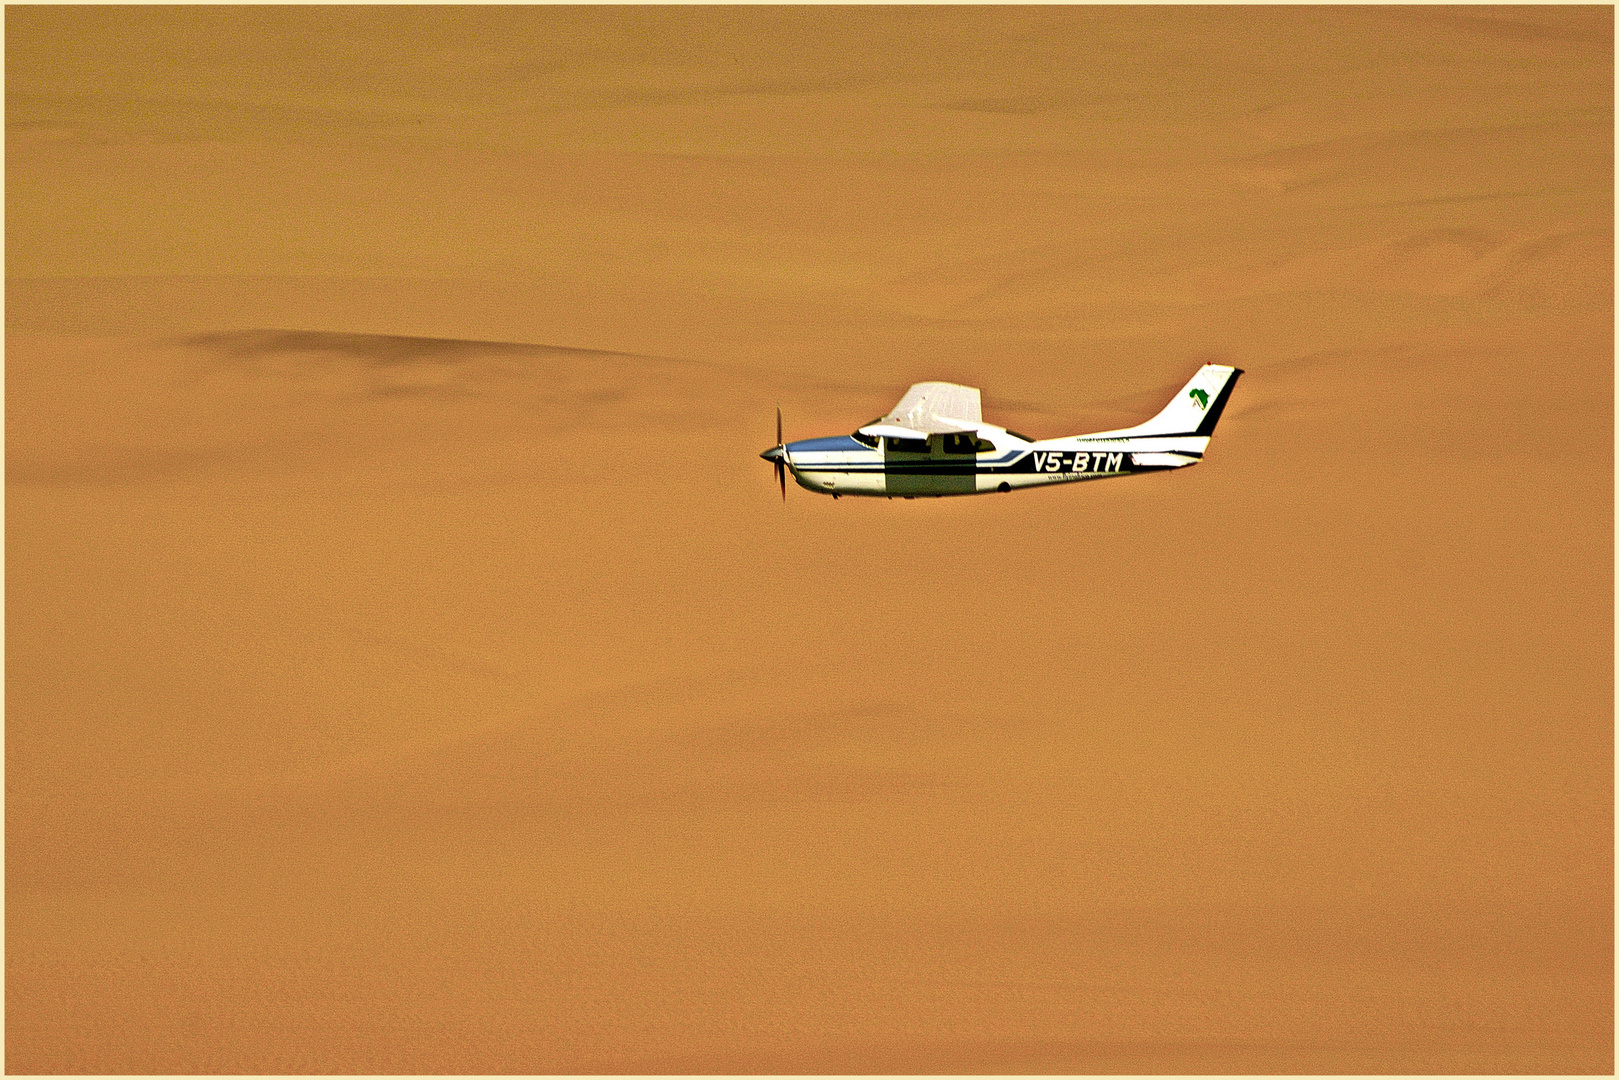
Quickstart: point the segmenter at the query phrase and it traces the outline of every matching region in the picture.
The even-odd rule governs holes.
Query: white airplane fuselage
[[[919,411],[887,417],[851,435],[795,441],[764,452],[764,459],[783,462],[801,488],[821,494],[896,498],[939,497],[1009,491],[1013,489],[1076,482],[1180,468],[1200,461],[1240,370],[1207,364],[1155,419],[1135,428],[1035,441],[972,417],[968,421],[938,420],[934,425],[954,428],[948,432],[908,430],[898,424],[928,425],[929,418]],[[976,411],[977,391],[948,384],[920,384],[911,391],[918,397],[971,394],[954,402],[954,412]]]
[[[898,497],[933,497],[1007,491],[1018,488],[1085,481],[1180,467],[1199,461],[1209,440],[1205,437],[1135,439],[1080,436],[1030,442],[988,427],[980,429],[979,437],[994,444],[995,450],[966,454],[945,452],[941,437],[929,437],[927,452],[866,447],[850,436],[805,440],[786,445],[792,476],[803,489],[823,494]]]

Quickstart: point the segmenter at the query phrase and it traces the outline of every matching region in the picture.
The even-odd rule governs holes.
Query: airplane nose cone
[[[782,448],[778,446],[763,452],[760,456],[765,460],[774,462],[782,456]]]

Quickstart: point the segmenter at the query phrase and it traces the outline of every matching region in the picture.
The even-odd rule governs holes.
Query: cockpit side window
[[[879,441],[878,437],[860,432],[856,432],[851,437],[861,444],[874,449],[879,449]]]
[[[886,448],[888,452],[900,452],[928,454],[928,445],[926,439],[908,439],[885,437]]]

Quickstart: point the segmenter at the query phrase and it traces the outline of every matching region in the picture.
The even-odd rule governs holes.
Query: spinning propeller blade
[[[782,419],[781,411],[778,405],[777,412],[777,429],[778,441],[777,445],[782,451],[782,457],[778,457],[775,463],[776,477],[780,486],[782,500],[785,501],[786,494],[785,471],[783,460],[786,452],[783,440]]]

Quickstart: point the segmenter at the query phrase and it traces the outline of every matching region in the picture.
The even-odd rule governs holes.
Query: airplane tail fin
[[[1212,434],[1242,370],[1231,366],[1209,364],[1203,366],[1164,408],[1151,420],[1127,431],[1132,437],[1181,435],[1206,437]]]

